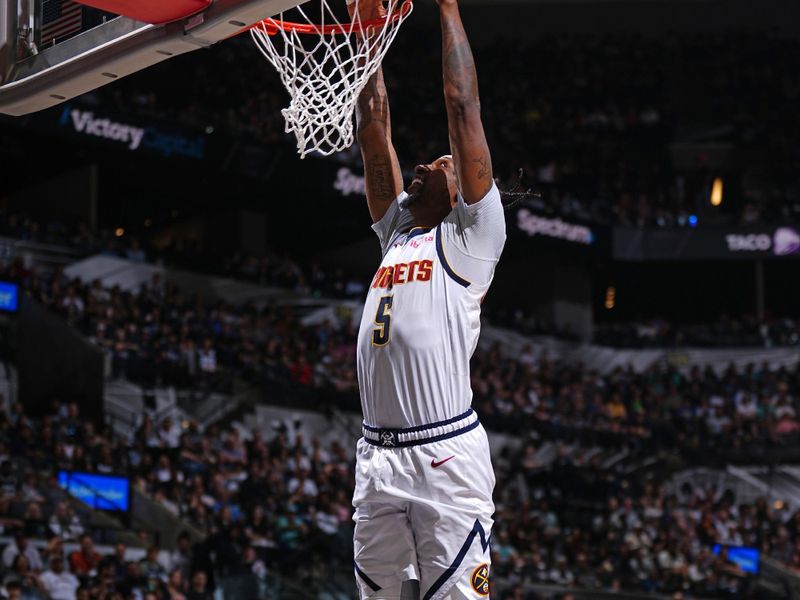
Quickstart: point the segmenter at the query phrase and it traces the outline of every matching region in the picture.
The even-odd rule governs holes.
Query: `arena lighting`
[[[615,307],[616,299],[616,292],[615,287],[609,286],[606,291],[605,306],[606,310],[611,310]]]
[[[116,237],[120,237],[124,236],[125,231],[124,228],[120,227],[119,227],[115,229],[115,235]]]
[[[723,198],[723,182],[721,178],[718,177],[713,180],[710,201],[711,205],[716,207],[721,205]]]
[[[698,223],[698,217],[693,214],[688,216],[688,223],[690,227],[696,227]]]

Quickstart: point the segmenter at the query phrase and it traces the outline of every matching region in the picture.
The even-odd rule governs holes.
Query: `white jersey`
[[[382,245],[383,260],[371,284],[366,300],[358,337],[357,364],[361,403],[365,423],[374,427],[391,428],[408,428],[447,420],[462,414],[469,409],[472,399],[469,362],[479,339],[481,302],[489,287],[506,239],[504,211],[497,186],[493,185],[486,198],[468,206],[460,195],[456,206],[438,227],[431,229],[414,227],[412,213],[399,207],[404,194],[394,201],[381,220],[373,225]]]

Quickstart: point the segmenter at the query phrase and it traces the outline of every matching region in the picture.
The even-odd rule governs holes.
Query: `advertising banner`
[[[518,233],[533,239],[539,239],[564,242],[577,246],[591,247],[597,240],[597,230],[587,225],[563,220],[562,218],[553,216],[544,216],[535,212],[528,208],[518,208],[513,214],[513,218],[508,221],[509,228],[514,228]]]
[[[507,222],[509,235],[515,235],[532,240],[564,243],[579,247],[591,247],[596,244],[599,232],[597,227],[584,224],[554,216],[546,216],[535,209],[523,206],[509,211]],[[361,172],[349,166],[343,165],[334,170],[330,168],[331,174],[326,178],[331,180],[330,188],[344,198],[353,198],[362,202],[366,192],[365,179]]]
[[[203,132],[154,120],[147,120],[134,116],[120,114],[102,107],[97,107],[78,102],[72,101],[51,109],[33,114],[21,119],[9,119],[4,121],[14,125],[33,128],[43,132],[73,138],[77,141],[90,142],[131,152],[150,154],[165,158],[204,159],[207,154],[207,135]]]
[[[174,156],[201,159],[205,154],[205,134],[183,131],[179,128],[162,124],[146,123],[127,117],[118,117],[102,109],[93,109],[83,108],[72,103],[67,103],[62,107],[57,126],[62,129],[77,136],[88,136],[133,151],[139,150],[152,152],[167,158]]]
[[[631,261],[710,260],[752,260],[793,259],[800,258],[800,227],[784,225],[742,227],[682,229],[657,229],[615,228],[613,234],[613,257],[618,260]]]

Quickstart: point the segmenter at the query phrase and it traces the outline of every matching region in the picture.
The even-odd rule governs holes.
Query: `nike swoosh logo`
[[[431,466],[434,468],[437,468],[452,459],[456,456],[452,456],[437,462],[434,457],[431,462]]]

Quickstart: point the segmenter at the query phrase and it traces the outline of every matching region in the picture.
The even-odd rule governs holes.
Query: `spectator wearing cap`
[[[55,557],[50,560],[50,568],[43,573],[40,578],[43,586],[52,600],[75,600],[77,590],[80,584],[78,579],[71,573],[64,570],[64,561],[60,558]]]
[[[19,533],[14,537],[14,541],[4,549],[2,557],[3,565],[9,569],[12,565],[16,557],[21,554],[27,558],[28,564],[31,570],[38,572],[42,570],[43,566],[41,558],[37,550],[29,545],[27,536],[23,533]]]

